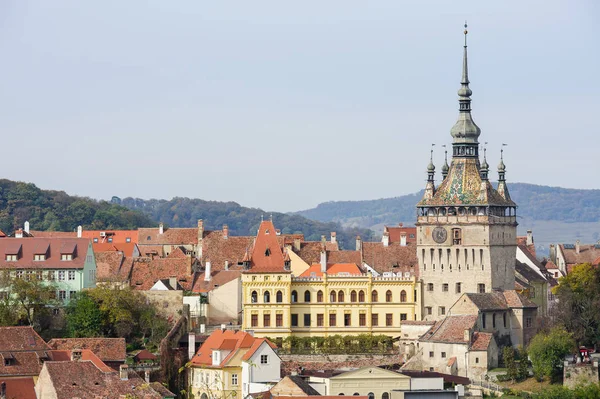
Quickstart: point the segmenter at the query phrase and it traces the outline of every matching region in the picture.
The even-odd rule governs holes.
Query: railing
[[[474,385],[497,392],[502,392],[505,388],[501,386],[492,382],[483,380],[482,379],[478,380],[471,380],[471,385]]]

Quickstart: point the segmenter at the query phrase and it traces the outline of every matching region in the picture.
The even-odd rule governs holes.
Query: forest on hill
[[[337,222],[322,222],[309,219],[299,215],[274,212],[267,212],[258,208],[252,208],[244,207],[234,202],[207,201],[199,199],[176,197],[170,200],[158,199],[145,200],[131,197],[121,199],[113,196],[112,202],[143,213],[154,220],[162,222],[171,227],[196,227],[198,219],[203,219],[205,228],[209,230],[221,229],[225,223],[228,227],[231,235],[256,235],[261,219],[272,218],[276,228],[281,230],[282,234],[303,233],[306,240],[320,240],[323,234],[329,239],[331,232],[336,232],[338,241],[343,248],[350,249],[354,247],[356,236],[360,235],[363,240],[379,240],[381,236],[367,228],[357,227],[344,228]]]
[[[62,191],[43,190],[31,183],[17,182],[5,179],[0,179],[0,229],[7,234],[12,234],[14,230],[23,227],[25,221],[29,221],[31,230],[71,231],[75,231],[78,225],[82,225],[86,229],[130,229],[155,225],[156,223],[144,214],[107,201],[99,201],[85,197],[71,196]]]

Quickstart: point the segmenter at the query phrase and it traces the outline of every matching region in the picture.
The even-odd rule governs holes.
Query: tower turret
[[[497,191],[506,201],[511,201],[511,199],[505,178],[506,167],[503,161],[503,148],[501,148],[501,158],[500,162],[498,166],[498,187]],[[502,144],[502,147],[506,146],[506,144]]]
[[[442,166],[442,178],[443,180],[447,177],[449,169],[449,166],[447,160],[447,150],[445,150],[444,153],[445,156],[444,163]],[[444,146],[445,148],[445,145]]]

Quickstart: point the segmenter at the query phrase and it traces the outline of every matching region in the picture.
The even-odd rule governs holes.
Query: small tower
[[[480,176],[483,182],[488,180],[489,166],[486,159],[486,152],[487,150],[484,146],[484,157],[483,162],[480,167]]]
[[[500,162],[498,166],[498,187],[497,192],[506,200],[511,202],[511,200],[508,188],[506,184],[505,175],[506,168],[503,159],[503,148],[501,150],[501,158]],[[502,144],[503,147],[507,145],[506,144]]]
[[[445,160],[444,158],[444,163],[442,166],[442,180],[445,180],[448,174],[449,168],[449,166],[447,160],[447,149],[446,151],[445,149],[444,154]]]
[[[435,167],[433,163],[433,146],[436,144],[432,144],[432,148],[430,152],[430,161],[427,167],[427,172],[428,176],[424,196],[425,199],[430,199],[434,197],[435,193],[435,184],[434,180],[435,174]]]

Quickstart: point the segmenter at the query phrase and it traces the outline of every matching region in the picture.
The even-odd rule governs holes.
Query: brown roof
[[[402,247],[399,243],[391,243],[386,247],[380,242],[362,242],[362,257],[364,262],[379,273],[390,272],[396,273],[400,272],[404,273],[408,272],[419,278],[419,269],[417,255],[416,246],[410,244]]]
[[[202,293],[209,292],[216,288],[236,279],[241,277],[241,271],[237,270],[221,270],[219,271],[211,271],[211,277],[210,281],[205,281],[205,272],[198,274],[193,284],[192,291],[196,293]]]
[[[150,385],[156,392],[160,394],[162,398],[167,398],[176,397],[176,395],[172,392],[167,389],[164,385],[159,382],[154,381],[156,382],[151,382]]]
[[[30,230],[29,234],[33,237],[40,238],[77,238],[77,233],[75,232],[71,232],[49,231],[44,231]]]
[[[165,279],[172,277],[176,277],[180,285],[186,290],[190,290],[192,286],[194,277],[193,272],[193,260],[191,257],[179,258],[138,258],[134,259],[132,270],[130,283],[133,288],[141,290],[149,290],[158,280]]]
[[[513,290],[507,290],[502,292],[506,301],[507,305],[511,308],[537,308],[537,305],[527,298],[517,292]]]
[[[518,236],[517,239],[517,245],[526,247],[529,251],[529,252],[533,254],[534,258],[536,255],[536,251],[535,244],[531,243],[533,244],[528,245],[527,242],[527,236]]]
[[[478,317],[477,315],[453,315],[439,321],[426,333],[420,338],[423,341],[451,343],[460,343],[467,344],[464,339],[464,333],[466,329],[473,329],[476,325]]]
[[[329,276],[335,276],[341,273],[343,275],[361,275],[362,273],[361,269],[357,265],[353,263],[337,263],[333,264],[326,264],[326,274]],[[299,277],[322,277],[323,275],[320,264],[312,264],[308,269],[301,273]]]
[[[133,259],[130,257],[126,257],[122,252],[99,252],[95,254],[96,258],[96,267],[97,265],[96,276],[98,282],[127,282],[130,280],[133,263]]]
[[[138,229],[138,243],[140,246],[144,245],[194,245],[198,244],[198,228],[168,228],[164,227],[163,234],[159,234],[159,228],[142,228]]]
[[[516,273],[522,276],[530,284],[533,282],[545,282],[546,278],[542,276],[529,266],[517,260],[516,259],[515,269]]]
[[[81,238],[56,238],[52,239],[44,238],[7,238],[0,240],[0,269],[49,269],[53,268],[66,269],[82,269],[84,265],[90,240]],[[45,260],[39,261],[34,261],[35,250],[46,245],[50,246]],[[69,249],[75,251],[75,255],[71,261],[65,261],[61,260],[61,252]],[[6,261],[4,254],[15,254],[15,248],[21,247],[19,256],[17,261]]]
[[[6,398],[11,399],[36,399],[37,397],[35,391],[35,385],[32,377],[25,377],[21,378],[9,378],[1,381],[6,384]]]
[[[80,361],[76,362],[66,361],[58,362],[45,362],[44,367],[49,375],[58,398],[90,398],[99,397],[116,399],[129,394],[137,398],[162,398],[162,395],[155,391],[154,389],[135,373],[128,373],[128,379],[122,381],[118,372],[104,372],[97,367],[90,361]]]
[[[124,338],[56,338],[48,341],[48,345],[53,349],[60,350],[85,349],[91,350],[96,355],[103,361],[126,361],[126,344]]]
[[[473,332],[472,338],[472,342],[469,350],[480,351],[487,351],[493,337],[492,333],[481,332]]]
[[[92,244],[94,252],[97,253],[97,252],[110,251],[123,252],[125,256],[132,257],[136,251],[137,244],[133,243],[116,243],[94,243]]]
[[[50,349],[50,347],[34,330],[32,326],[23,326],[21,327],[0,327],[0,352],[12,351],[45,350]]]
[[[465,293],[464,295],[470,299],[477,307],[480,311],[502,310],[506,310],[510,308],[502,292],[498,291],[492,291],[494,292],[480,293]]]
[[[417,240],[416,239],[416,227],[404,227],[401,222],[399,226],[384,226],[384,232],[387,232],[389,235],[389,243],[401,243],[401,235],[404,233],[406,236],[406,242],[416,244]]]
[[[593,244],[589,245],[585,244],[581,244],[579,253],[576,252],[576,245],[569,245],[566,249],[565,244],[559,244],[560,249],[564,256],[567,265],[573,265],[577,264],[588,263],[593,264],[596,259],[600,256],[600,244]]]
[[[134,359],[138,361],[151,360],[156,360],[157,358],[158,357],[146,349],[143,349],[134,356]]]
[[[202,244],[202,262],[204,266],[210,260],[212,270],[224,270],[226,261],[229,269],[241,268],[241,263],[247,250],[251,248],[255,237],[251,236],[229,236],[225,237],[222,231],[212,231],[205,234]]]
[[[553,262],[551,260],[547,260],[546,265],[545,263],[545,268],[548,269],[558,269],[557,265]]]
[[[339,263],[351,263],[355,264],[360,267],[362,266],[362,260],[360,251],[350,250],[341,250],[337,251],[327,251],[327,262],[332,264]]]
[[[250,269],[245,272],[252,273],[286,272],[284,268],[284,257],[273,223],[270,221],[263,221],[260,225],[258,233],[251,252]]]

